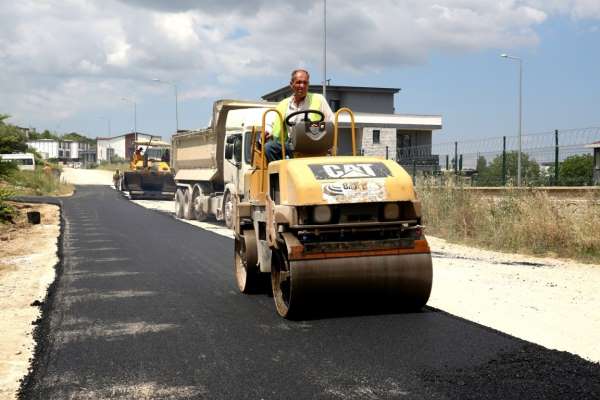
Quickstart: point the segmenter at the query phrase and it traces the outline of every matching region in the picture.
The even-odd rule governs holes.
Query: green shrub
[[[18,171],[10,175],[6,181],[14,187],[16,192],[23,194],[44,195],[52,194],[58,192],[60,188],[60,184],[59,175],[51,172],[49,173],[37,168],[35,171]]]
[[[11,206],[7,203],[8,198],[14,195],[13,191],[9,189],[4,187],[0,187],[0,223],[5,223],[13,219],[17,212],[15,208]]]
[[[12,162],[0,162],[0,178],[5,178],[18,171],[18,167],[16,163]]]

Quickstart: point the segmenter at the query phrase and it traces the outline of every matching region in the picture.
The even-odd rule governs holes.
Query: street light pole
[[[521,163],[522,143],[522,67],[523,61],[521,58],[512,56],[505,54],[501,54],[501,57],[513,60],[518,61],[519,69],[519,88],[518,111],[518,149],[517,172],[517,186],[520,187],[521,185],[521,173],[522,167]]]
[[[326,66],[326,0],[322,0],[324,1],[323,6],[323,61],[323,79],[322,94],[325,99],[326,97],[326,87],[327,83]]]
[[[133,104],[134,126],[135,139],[136,141],[138,140],[137,127],[137,116],[136,103],[134,100],[127,98],[123,97],[122,100],[127,102],[131,102]]]
[[[177,133],[179,129],[177,128],[179,127],[178,120],[178,90],[177,86],[174,82],[170,81],[162,80],[154,77],[153,81],[172,85],[174,89],[175,101],[175,113],[176,129],[175,133]]]

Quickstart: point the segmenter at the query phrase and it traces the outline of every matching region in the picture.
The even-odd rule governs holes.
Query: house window
[[[373,130],[372,139],[372,143],[375,144],[379,144],[380,142],[380,130]]]

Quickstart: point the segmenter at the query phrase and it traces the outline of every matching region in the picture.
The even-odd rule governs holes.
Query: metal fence
[[[489,186],[514,185],[516,181],[518,136],[505,136],[486,139],[441,143],[430,146],[416,146],[397,149],[395,158],[413,177],[416,182],[420,177],[436,176],[442,184],[446,178],[461,179],[463,183]],[[600,141],[600,127],[586,128],[562,130],[522,135],[521,140],[522,181],[524,185],[533,186],[554,185],[594,185],[593,170],[593,149],[585,146]],[[585,165],[589,167],[589,171],[580,173],[581,176],[573,177],[571,173],[560,173],[566,158],[577,156],[585,156]]]

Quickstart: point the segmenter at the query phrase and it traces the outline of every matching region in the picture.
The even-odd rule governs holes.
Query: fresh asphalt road
[[[428,307],[419,313],[335,315],[303,321],[288,321],[276,316],[272,298],[265,294],[243,295],[238,292],[233,275],[233,241],[177,220],[170,216],[137,206],[107,187],[78,187],[74,197],[62,200],[63,228],[59,274],[43,307],[44,313],[36,332],[38,343],[33,370],[22,387],[22,399],[300,399],[465,399],[469,398],[528,399],[600,398],[600,366],[566,353],[548,350]]]

